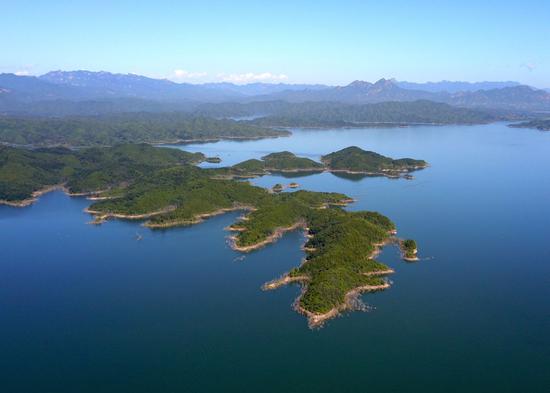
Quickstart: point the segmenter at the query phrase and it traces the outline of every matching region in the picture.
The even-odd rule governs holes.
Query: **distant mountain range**
[[[38,77],[0,74],[0,112],[8,113],[21,112],[34,112],[40,114],[82,113],[87,114],[127,111],[162,111],[191,110],[200,103],[284,101],[292,103],[313,102],[333,102],[358,105],[394,101],[399,102],[425,100],[445,103],[450,105],[472,108],[486,108],[503,110],[550,111],[550,92],[533,88],[514,82],[479,82],[475,83],[446,81],[422,83],[400,82],[384,78],[374,83],[357,80],[345,86],[310,85],[304,84],[274,84],[256,83],[245,85],[237,85],[229,83],[213,83],[199,84],[177,83],[164,79],[156,79],[133,74],[115,74],[107,72],[73,71],[53,71]]]
[[[427,100],[446,103],[451,105],[464,107],[521,110],[550,110],[550,93],[543,90],[539,90],[525,85],[520,85],[484,90],[470,90],[451,93],[446,91],[434,92],[402,88],[393,80],[382,79],[374,83],[356,81],[346,86],[340,87],[331,87],[319,90],[286,91],[269,95],[264,97],[257,97],[257,99],[280,100],[298,103],[302,102],[331,101],[353,104],[362,104],[392,101],[402,102],[406,101]]]
[[[453,93],[462,92],[468,92],[480,90],[488,90],[519,86],[520,83],[511,81],[501,82],[474,82],[452,81],[428,82],[422,83],[418,83],[402,81],[396,81],[395,83],[400,87],[405,89],[420,90],[436,93],[441,92]]]

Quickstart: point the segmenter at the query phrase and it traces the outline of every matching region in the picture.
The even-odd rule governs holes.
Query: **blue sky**
[[[0,71],[34,75],[57,69],[72,70],[76,69],[101,70],[125,73],[129,72],[193,83],[224,80],[242,83],[251,81],[344,84],[357,79],[373,81],[382,77],[413,81],[442,80],[515,80],[539,87],[550,87],[550,1],[391,1],[391,5],[381,1],[209,1],[29,1],[0,0],[2,19],[0,26]]]

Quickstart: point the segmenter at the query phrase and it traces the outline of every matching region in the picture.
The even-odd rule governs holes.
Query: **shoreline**
[[[226,136],[207,138],[175,139],[177,140],[164,141],[146,142],[142,142],[158,147],[162,147],[162,145],[171,145],[175,146],[180,145],[210,143],[215,143],[223,140],[246,141],[251,141],[263,139],[273,139],[283,137],[288,137],[292,133],[284,133],[277,135],[253,136]]]
[[[244,246],[238,246],[236,243],[237,239],[236,235],[229,236],[231,248],[236,251],[245,252],[253,251],[264,247],[275,242],[287,232],[289,232],[301,228],[305,230],[305,236],[308,237],[307,231],[308,229],[307,222],[303,219],[302,219],[287,227],[281,227],[275,228],[274,232],[263,240],[255,244]],[[319,208],[327,208],[328,205],[341,206],[345,206],[356,201],[351,198],[347,198],[338,202],[326,203]],[[242,227],[238,225],[232,225],[227,228],[229,231],[236,232],[245,232],[246,228]],[[249,217],[245,216],[240,221],[247,221]],[[255,210],[253,207],[251,211]]]
[[[149,218],[157,215],[170,212],[177,208],[174,206],[170,206],[160,210],[147,213],[137,214],[126,214],[116,213],[104,212],[93,210],[88,207],[83,211],[93,216],[94,220],[91,224],[100,224],[104,222],[110,218],[114,218],[130,220],[137,220]]]
[[[31,205],[37,202],[40,197],[45,194],[57,190],[62,190],[66,195],[72,196],[64,184],[58,184],[56,185],[47,186],[41,189],[32,192],[31,196],[32,197],[17,201],[0,200],[0,205],[5,205],[13,207],[26,207]]]
[[[12,207],[27,207],[37,202],[40,197],[47,193],[59,190],[63,191],[64,194],[70,197],[88,197],[87,199],[91,200],[95,200],[110,199],[115,197],[102,197],[98,195],[105,192],[109,190],[102,190],[87,192],[75,193],[71,193],[67,187],[63,184],[57,184],[55,185],[47,186],[40,189],[32,192],[31,196],[32,197],[17,201],[0,200],[0,205],[6,205]]]
[[[282,286],[292,283],[299,283],[303,286],[300,294],[293,303],[293,309],[299,313],[306,316],[308,320],[308,325],[311,329],[320,327],[327,321],[340,315],[345,311],[353,309],[355,299],[363,293],[379,291],[387,289],[392,285],[387,282],[380,285],[364,285],[352,289],[345,294],[343,303],[335,307],[324,313],[317,313],[307,310],[300,305],[300,301],[307,288],[310,277],[305,275],[299,276],[289,276],[287,272],[281,277],[265,283],[262,286],[262,290],[274,290]],[[368,258],[373,260],[380,252],[383,247],[396,241],[393,231],[390,231],[390,237],[383,242],[378,244],[374,244],[375,248]],[[395,269],[388,268],[387,269],[362,273],[367,276],[383,276],[395,273]]]
[[[295,230],[299,228],[306,228],[306,222],[303,220],[299,220],[299,221],[287,227],[280,227],[275,229],[273,233],[265,238],[264,240],[254,244],[246,246],[239,246],[236,244],[237,240],[237,236],[235,235],[229,237],[230,241],[230,245],[233,250],[245,253],[253,251],[264,247],[270,244],[275,242],[287,232]],[[239,228],[234,232],[244,232],[245,231]],[[233,231],[230,226],[228,230]]]
[[[308,318],[308,325],[311,329],[320,327],[327,321],[341,315],[345,311],[353,309],[354,300],[363,293],[381,291],[390,288],[390,284],[386,282],[385,284],[377,285],[365,285],[354,288],[346,293],[344,303],[331,309],[325,313],[320,314],[309,311],[299,305],[302,294],[295,301],[293,308],[298,312]]]
[[[283,137],[288,137],[292,133],[287,131],[289,130],[278,128],[284,132],[278,135],[250,136],[224,136],[208,138],[202,138],[180,139],[162,141],[134,141],[129,143],[136,144],[145,143],[157,147],[161,147],[161,145],[181,145],[197,143],[211,143],[218,142],[222,140],[232,140],[241,141],[265,139],[271,139]],[[46,148],[52,148],[63,147],[71,150],[75,150],[98,147],[111,147],[117,144],[111,145],[74,145],[63,143],[41,144],[20,144],[0,141],[0,145],[4,146],[27,149]],[[277,127],[271,127],[267,127],[268,128],[277,130]],[[289,133],[284,133],[285,130]]]
[[[143,226],[152,229],[158,229],[175,227],[180,226],[187,226],[202,223],[205,219],[230,212],[242,210],[245,211],[253,211],[256,209],[254,207],[245,205],[228,208],[223,208],[207,213],[201,213],[194,216],[190,219],[173,220],[165,223],[161,223],[157,224],[149,222],[144,223]]]

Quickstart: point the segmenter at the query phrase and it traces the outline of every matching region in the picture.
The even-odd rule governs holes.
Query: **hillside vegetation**
[[[74,151],[64,148],[43,148],[35,150],[22,149],[4,146],[0,146],[0,200],[16,203],[33,197],[33,193],[49,186],[64,184],[70,193],[89,193],[107,189],[123,183],[131,182],[141,176],[157,169],[202,162],[205,158],[202,153],[190,153],[176,149],[164,148],[156,148],[146,144],[135,144],[131,145],[119,145],[109,148],[93,148]]]
[[[230,168],[221,168],[212,171],[225,176],[239,176],[243,177],[261,175],[271,172],[298,172],[304,174],[310,174],[321,171],[343,172],[347,173],[399,177],[404,173],[428,167],[427,161],[408,158],[393,159],[371,151],[367,151],[355,146],[351,146],[321,157],[321,163],[304,157],[299,157],[288,151],[272,153],[259,159],[250,159],[237,164]]]
[[[274,193],[246,182],[220,178],[216,170],[201,168],[191,165],[206,159],[201,153],[190,153],[175,149],[151,147],[147,143],[100,148],[91,148],[75,151],[64,148],[45,148],[32,150],[0,146],[0,199],[5,203],[15,204],[36,197],[35,192],[49,186],[63,184],[70,193],[92,193],[96,200],[88,209],[98,224],[109,218],[146,219],[145,225],[154,228],[161,228],[195,224],[210,216],[232,210],[245,210],[249,213],[230,227],[235,233],[231,241],[236,251],[249,252],[276,240],[287,231],[301,228],[307,231],[310,240],[306,243],[307,261],[284,276],[302,283],[304,290],[297,304],[300,311],[308,315],[310,322],[326,317],[326,312],[340,312],[348,307],[348,296],[356,291],[385,289],[388,285],[382,276],[391,272],[386,266],[372,259],[377,247],[390,239],[395,228],[388,218],[373,212],[348,212],[341,207],[353,200],[341,193],[303,191]],[[269,154],[259,161],[264,169],[266,165],[284,169],[322,164],[298,157],[288,152]]]
[[[406,172],[419,169],[424,168],[429,164],[423,160],[418,160],[409,158],[395,159],[390,158],[371,151],[367,151],[355,146],[351,146],[335,152],[322,156],[321,160],[326,165],[328,169],[336,171],[360,172],[369,173],[393,173]]]
[[[42,118],[22,117],[0,117],[0,142],[17,145],[48,146],[60,145],[65,146],[108,146],[124,143],[165,143],[195,140],[200,141],[222,139],[250,139],[266,137],[274,137],[288,135],[287,131],[277,130],[225,119],[216,119],[194,116],[182,113],[134,113],[95,117]]]

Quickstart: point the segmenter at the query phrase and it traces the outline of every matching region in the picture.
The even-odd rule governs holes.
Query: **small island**
[[[205,160],[205,162],[210,163],[221,163],[222,161],[220,157],[206,157]]]
[[[417,253],[417,245],[415,240],[409,239],[404,240],[400,241],[400,247],[402,252],[402,256],[404,260],[409,261],[416,261],[418,260]]]
[[[296,173],[304,175],[322,172],[332,172],[336,174],[364,175],[373,176],[383,176],[393,178],[403,178],[411,180],[413,177],[410,172],[426,168],[429,164],[425,161],[408,158],[393,159],[371,151],[367,151],[355,146],[353,146],[322,156],[321,163],[305,157],[299,157],[292,153],[287,151],[269,154],[259,159],[250,159],[237,164],[224,172],[225,176],[244,177],[260,176],[271,173]]]
[[[550,119],[540,119],[538,120],[533,120],[525,122],[510,124],[509,127],[518,128],[523,128],[536,129],[540,131],[550,131]]]
[[[190,153],[175,149],[153,147],[147,144],[135,144],[101,148],[89,148],[75,151],[63,148],[38,149],[32,150],[0,146],[0,197],[4,203],[20,206],[30,203],[42,193],[60,187],[72,196],[87,196],[94,202],[85,210],[94,217],[93,223],[100,224],[109,219],[141,220],[144,226],[154,229],[198,224],[208,217],[236,210],[244,211],[246,215],[229,227],[231,247],[238,252],[251,252],[272,243],[289,231],[303,229],[307,238],[304,247],[306,258],[301,264],[278,279],[264,285],[263,289],[273,289],[289,283],[299,283],[303,289],[295,304],[295,310],[307,316],[310,327],[316,327],[346,310],[352,310],[357,296],[364,291],[377,291],[389,288],[390,282],[384,278],[394,271],[375,259],[380,247],[391,242],[399,242],[405,260],[416,258],[416,243],[412,240],[401,241],[397,238],[395,225],[386,217],[376,212],[362,211],[351,212],[343,208],[354,200],[341,193],[303,191],[283,192],[284,186],[278,183],[272,190],[254,186],[248,182],[219,177],[224,169],[200,168],[195,165],[206,159],[202,153]],[[266,156],[261,160],[249,160],[253,166],[261,163],[262,167],[291,169],[306,166],[311,170],[312,164],[301,159],[296,160],[286,152]],[[419,164],[406,162],[407,169]]]
[[[427,162],[410,158],[394,159],[387,157],[371,151],[366,151],[356,146],[353,146],[322,156],[321,160],[331,172],[343,172],[353,174],[357,174],[378,175],[390,177],[398,177],[402,174],[428,167]]]
[[[258,159],[250,159],[237,164],[231,168],[236,175],[264,175],[270,173],[315,173],[324,171],[325,169],[324,165],[308,158],[299,157],[292,153],[287,151],[283,151],[269,154]]]

